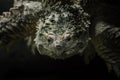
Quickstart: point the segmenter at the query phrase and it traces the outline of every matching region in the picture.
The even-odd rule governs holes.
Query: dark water
[[[13,0],[0,0],[0,13],[1,15],[3,11],[8,11],[11,6],[12,6]]]
[[[97,57],[93,60],[92,60],[90,64],[86,65],[83,60],[83,58],[77,55],[72,57],[65,60],[56,60],[49,58],[45,56],[37,55],[32,55],[31,51],[29,50],[25,44],[27,44],[23,41],[21,41],[13,47],[10,49],[12,49],[11,52],[7,53],[2,49],[0,49],[0,80],[2,80],[2,78],[7,79],[24,80],[56,80],[69,79],[73,78],[72,79],[76,80],[76,78],[81,79],[79,80],[84,80],[88,79],[93,80],[116,80],[115,76],[111,74],[108,74],[106,66],[103,60],[98,57]],[[12,5],[12,0],[0,0],[0,13],[1,15],[3,11],[8,11],[9,9]]]

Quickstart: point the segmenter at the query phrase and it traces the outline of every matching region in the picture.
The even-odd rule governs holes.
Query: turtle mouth
[[[60,48],[48,48],[44,47],[41,45],[42,46],[39,45],[38,49],[40,52],[40,54],[49,56],[50,57],[56,59],[63,59],[68,58],[72,56],[76,55],[80,53],[80,54],[84,51],[85,47],[85,46],[84,42],[83,44],[78,43],[74,45],[71,45],[69,48],[68,46]]]
[[[82,45],[80,46],[79,44],[74,47],[62,50],[63,51],[57,50],[57,52],[55,51],[53,55],[53,57],[55,57],[57,59],[63,59],[68,58],[75,55],[79,54],[83,54],[81,53],[85,50],[86,46]],[[78,50],[78,48],[79,48],[79,49]],[[54,55],[55,54],[57,55]]]
[[[50,53],[53,54],[49,56],[56,59],[64,59],[72,56],[77,54],[78,53],[73,51],[75,51],[74,48],[72,48],[65,50],[65,49],[61,51],[59,50],[57,50],[53,52]]]

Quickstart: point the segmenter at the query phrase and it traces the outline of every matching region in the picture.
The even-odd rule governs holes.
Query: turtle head
[[[54,58],[59,59],[63,59],[74,55],[80,53],[82,53],[86,47],[88,42],[88,36],[89,38],[88,31],[88,19],[87,21],[88,15],[81,10],[84,10],[78,5],[62,5],[57,7],[53,6],[51,7],[53,8],[47,8],[44,12],[44,16],[43,13],[38,23],[38,26],[35,40],[34,40],[38,50],[40,54],[47,55]]]

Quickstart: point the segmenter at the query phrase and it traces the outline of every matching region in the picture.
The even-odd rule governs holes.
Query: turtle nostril
[[[59,45],[54,46],[58,49],[63,48],[61,47],[63,46]]]

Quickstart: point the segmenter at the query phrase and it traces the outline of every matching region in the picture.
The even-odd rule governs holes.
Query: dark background
[[[53,80],[72,79],[76,80],[76,78],[80,79],[81,80],[91,79],[92,80],[117,80],[116,75],[115,77],[114,73],[108,73],[107,68],[104,62],[100,57],[96,56],[96,58],[91,61],[90,64],[85,64],[83,58],[77,55],[67,59],[63,60],[55,60],[50,58],[46,56],[38,55],[33,55],[30,50],[31,49],[27,48],[26,43],[24,40],[22,40],[18,42],[17,43],[14,47],[12,47],[10,52],[8,54],[4,49],[0,49],[0,78],[3,79],[12,79],[10,78],[17,80],[39,80],[37,79],[45,80],[50,79],[48,80]],[[1,15],[3,11],[8,11],[10,7],[12,7],[13,0],[0,0],[0,13]],[[117,3],[114,2],[114,3],[110,0],[111,2],[108,2],[111,4],[116,5],[119,3],[115,2]],[[105,2],[108,3],[107,1]]]

